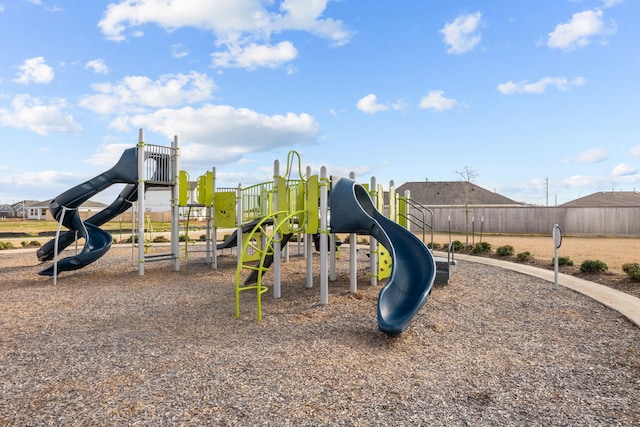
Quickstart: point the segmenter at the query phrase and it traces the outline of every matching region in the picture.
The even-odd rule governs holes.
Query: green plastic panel
[[[232,228],[236,226],[236,192],[216,192],[214,195],[215,204],[214,221],[215,226],[219,228]]]

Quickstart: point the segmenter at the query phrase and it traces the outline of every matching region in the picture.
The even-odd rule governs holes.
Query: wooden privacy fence
[[[451,232],[462,232],[474,230],[478,232],[499,233],[550,234],[554,224],[558,224],[564,234],[640,236],[640,207],[492,207],[470,206],[466,211],[464,206],[430,207],[433,214],[433,229],[437,232]],[[164,212],[147,212],[147,220],[154,222],[170,222],[170,211]],[[131,224],[131,211],[128,211],[111,220]],[[80,212],[80,217],[84,220],[97,212]],[[429,221],[432,215],[428,214],[424,216]],[[414,211],[413,216],[423,216]],[[47,218],[52,219],[48,213]]]
[[[434,231],[447,232],[450,226],[451,232],[462,232],[474,230],[478,232],[498,233],[515,233],[550,234],[555,223],[559,225],[564,234],[604,235],[640,235],[640,207],[485,207],[471,206],[467,209],[463,206],[430,208],[433,213],[433,223]]]

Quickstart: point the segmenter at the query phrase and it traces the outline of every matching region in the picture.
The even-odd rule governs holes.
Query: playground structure
[[[384,204],[382,188],[372,178],[370,186],[357,184],[353,178],[328,177],[326,167],[322,167],[319,175],[311,175],[310,167],[303,173],[297,152],[289,152],[286,170],[281,176],[279,161],[274,161],[274,181],[251,186],[215,191],[215,168],[198,178],[197,190],[190,195],[187,174],[179,169],[178,138],[174,137],[171,148],[145,144],[141,129],[137,146],[125,151],[116,165],[102,174],[61,194],[51,202],[51,212],[59,223],[57,236],[37,251],[41,261],[54,260],[53,264],[39,273],[56,279],[59,272],[79,269],[97,260],[107,252],[114,239],[99,226],[137,204],[138,242],[145,242],[144,193],[150,187],[169,187],[171,192],[171,248],[169,253],[147,255],[143,244],[138,244],[138,274],[143,275],[146,262],[168,260],[177,272],[180,267],[179,244],[179,207],[197,207],[206,209],[206,231],[207,259],[213,269],[217,268],[217,249],[236,246],[238,255],[235,285],[236,317],[240,316],[241,292],[252,291],[256,293],[257,319],[261,320],[261,296],[269,289],[263,282],[264,273],[273,269],[273,296],[281,298],[280,269],[282,251],[293,235],[303,235],[307,265],[307,287],[313,287],[313,262],[311,257],[313,236],[319,236],[320,270],[320,304],[328,304],[328,280],[335,280],[335,233],[350,233],[350,292],[356,292],[356,248],[357,234],[370,235],[371,284],[376,285],[380,279],[388,279],[379,294],[377,311],[379,330],[392,335],[403,332],[428,299],[438,271],[436,260],[425,244],[408,229],[411,217],[409,195],[402,198],[389,189],[389,219],[381,213]],[[76,207],[109,186],[118,183],[127,184],[115,201],[103,211],[82,223]],[[74,255],[58,260],[58,252],[80,238],[85,240],[82,250]],[[233,237],[218,245],[215,237],[217,228],[236,228]],[[63,224],[69,231],[59,233]]]
[[[178,205],[178,174],[179,169],[178,140],[175,136],[171,147],[144,144],[142,129],[137,146],[124,151],[116,165],[107,171],[62,193],[52,200],[50,205],[51,213],[59,223],[55,238],[43,245],[37,252],[38,259],[42,261],[53,260],[53,264],[40,272],[41,275],[53,276],[55,285],[59,272],[79,269],[96,261],[106,253],[113,242],[113,236],[99,227],[132,207],[138,201],[138,242],[144,242],[145,229],[144,218],[144,193],[148,187],[169,187],[171,191],[172,207],[171,218],[171,253],[146,257],[144,251],[144,245],[138,245],[138,265],[140,275],[144,274],[144,262],[158,260],[170,260],[175,269],[179,270],[178,249],[179,236]],[[113,203],[102,211],[83,222],[78,213],[78,206],[114,184],[127,184]],[[85,242],[81,251],[74,255],[58,260],[58,253],[80,238],[84,238]],[[63,224],[69,230],[61,234]]]

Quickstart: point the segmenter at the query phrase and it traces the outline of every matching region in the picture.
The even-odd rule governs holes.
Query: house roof
[[[43,201],[29,200],[24,201],[24,202],[23,206],[28,209],[29,208],[49,208],[50,203],[51,199]]]
[[[89,208],[102,209],[106,207],[107,205],[103,203],[99,202],[96,202],[89,200],[81,204],[81,207],[84,208]]]
[[[560,205],[562,207],[640,207],[640,192],[632,191],[614,191],[610,192],[598,192],[570,201]]]
[[[497,193],[485,189],[475,184],[462,181],[447,181],[443,182],[433,181],[425,181],[421,182],[411,182],[405,183],[395,189],[402,196],[406,190],[409,190],[411,199],[426,206],[440,206],[463,205],[467,204],[472,205],[505,205],[520,206],[524,203],[517,202]]]
[[[27,208],[49,208],[51,203],[52,199],[42,201],[25,201],[24,206]],[[84,209],[104,209],[107,205],[103,203],[99,202],[95,202],[93,201],[89,200],[82,203],[80,207]]]

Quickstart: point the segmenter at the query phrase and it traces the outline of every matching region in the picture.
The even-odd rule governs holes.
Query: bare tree
[[[479,175],[475,169],[468,166],[466,166],[460,171],[456,171],[456,173],[459,177],[459,181],[464,182],[463,190],[464,204],[465,216],[466,244],[470,243],[469,242],[469,215],[470,211],[469,207],[470,201],[470,197],[472,189],[472,184]]]

